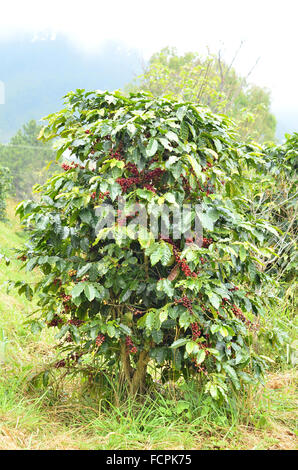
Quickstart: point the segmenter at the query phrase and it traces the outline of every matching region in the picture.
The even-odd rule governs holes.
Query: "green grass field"
[[[20,269],[20,262],[13,260],[8,267],[2,260],[0,267],[0,449],[188,449],[295,449],[297,441],[297,398],[295,388],[297,375],[293,367],[286,365],[277,367],[268,374],[265,386],[252,388],[244,395],[231,397],[229,404],[219,406],[200,391],[189,391],[189,401],[185,405],[173,390],[166,393],[146,397],[144,402],[126,402],[106,407],[96,390],[90,388],[79,376],[72,380],[69,376],[57,378],[47,388],[32,379],[56,356],[53,329],[37,334],[31,333],[27,315],[34,313],[35,305],[13,291],[7,292],[6,280],[32,279],[37,273],[28,274]],[[13,259],[13,248],[20,246],[26,239],[14,216],[14,205],[11,201],[8,208],[8,222],[0,224],[0,245],[2,253]]]

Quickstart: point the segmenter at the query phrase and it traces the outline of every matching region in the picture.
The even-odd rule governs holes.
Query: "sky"
[[[298,0],[213,0],[208,2],[204,0],[109,0],[79,0],[53,0],[49,1],[39,0],[0,0],[0,41],[11,39],[22,33],[29,33],[32,37],[32,41],[38,41],[45,37],[55,40],[57,34],[64,34],[83,54],[94,55],[109,40],[119,41],[125,46],[138,49],[141,59],[147,60],[151,54],[166,46],[175,46],[179,52],[192,51],[205,52],[208,45],[213,52],[221,49],[223,57],[230,61],[241,44],[242,46],[234,65],[239,73],[247,75],[253,67],[250,77],[250,81],[271,90],[273,112],[296,119],[298,129],[298,94],[296,90],[298,81],[298,66],[297,55],[298,37],[297,30]]]

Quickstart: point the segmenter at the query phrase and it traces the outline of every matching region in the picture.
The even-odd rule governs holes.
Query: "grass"
[[[296,389],[297,375],[293,367],[282,367],[268,375],[265,386],[252,388],[242,395],[232,397],[228,404],[219,406],[201,392],[188,390],[190,407],[186,410],[179,409],[179,400],[170,393],[166,395],[147,396],[144,402],[127,401],[116,407],[103,401],[78,377],[72,380],[68,377],[58,379],[46,388],[41,384],[31,380],[55,355],[53,332],[49,330],[33,335],[27,322],[27,315],[34,313],[35,305],[12,291],[8,293],[5,283],[8,279],[20,280],[31,279],[38,274],[27,274],[19,269],[19,261],[13,260],[7,268],[2,261],[0,268],[0,449],[132,449],[136,450],[157,449],[295,449],[297,445],[297,406]],[[13,215],[15,209],[11,201],[8,208],[9,223],[0,223],[0,245],[2,253],[9,257],[13,257],[12,249],[21,245],[26,239]]]

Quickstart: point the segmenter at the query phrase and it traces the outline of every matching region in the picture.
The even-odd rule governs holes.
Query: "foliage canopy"
[[[30,300],[35,293],[39,296],[40,318],[31,322],[36,331],[46,326],[59,328],[58,339],[65,355],[55,367],[92,367],[99,373],[106,371],[112,376],[117,373],[133,393],[144,390],[156,376],[164,382],[194,376],[204,381],[206,390],[215,398],[225,397],[229,387],[240,388],[243,383],[260,379],[266,361],[255,352],[254,345],[260,331],[259,320],[267,308],[258,294],[262,282],[268,282],[266,274],[258,269],[260,258],[272,255],[270,248],[266,247],[264,233],[275,229],[252,215],[243,193],[246,181],[243,175],[244,169],[258,164],[259,155],[238,143],[229,120],[193,103],[153,97],[145,93],[135,93],[125,96],[119,93],[75,91],[66,96],[64,109],[47,117],[48,123],[39,136],[44,142],[57,137],[57,160],[61,159],[67,148],[71,151],[70,161],[62,163],[63,172],[54,176],[36,190],[40,193],[40,201],[22,201],[17,210],[23,223],[31,228],[29,244],[19,254],[29,271],[38,267],[43,275],[35,286],[18,281],[16,285]],[[183,230],[180,240],[171,238],[171,224],[162,211],[159,215],[170,231],[169,237],[155,238],[148,228],[140,227],[134,203],[142,203],[150,216],[166,203],[171,210],[186,204],[200,204],[200,219],[205,234],[199,244]],[[126,204],[120,217],[108,228],[97,231],[96,226],[103,216],[99,210],[105,202],[119,211],[118,199],[126,196]],[[124,215],[130,220],[129,226],[121,223]]]

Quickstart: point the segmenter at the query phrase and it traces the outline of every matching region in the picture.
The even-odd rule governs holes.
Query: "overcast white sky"
[[[259,62],[250,78],[252,82],[272,89],[273,110],[278,111],[296,112],[298,122],[298,63],[297,59],[298,39],[298,0],[158,0],[70,0],[18,0],[0,0],[0,40],[11,38],[22,31],[32,33],[32,37],[38,37],[43,30],[52,34],[63,33],[71,39],[76,47],[81,48],[84,53],[91,53],[107,40],[112,39],[119,40],[128,46],[136,47],[145,58],[161,48],[168,45],[177,47],[180,52],[190,50],[204,52],[208,44],[212,50],[224,49],[227,57],[231,57],[242,40],[244,44],[235,66],[241,73],[246,74],[260,56]]]

